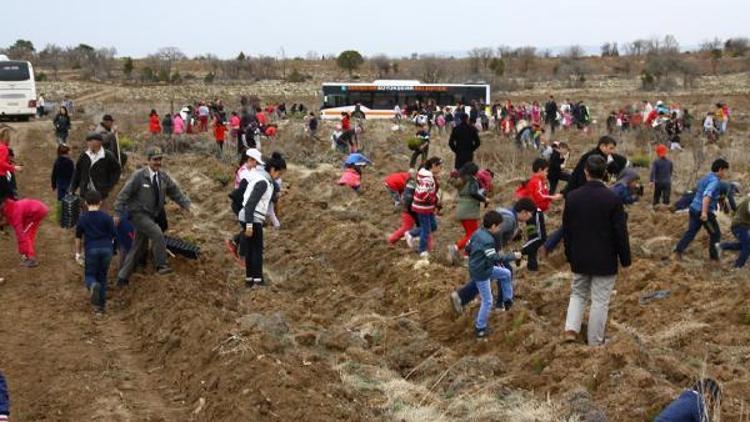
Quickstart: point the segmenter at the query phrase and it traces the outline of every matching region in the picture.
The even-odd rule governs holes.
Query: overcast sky
[[[367,55],[379,53],[402,56],[412,53],[458,53],[475,47],[507,45],[514,46],[533,45],[540,48],[552,48],[570,45],[597,46],[606,41],[626,42],[635,39],[673,34],[683,46],[695,46],[705,39],[749,36],[750,0],[688,0],[664,2],[649,0],[631,0],[617,3],[603,0],[537,0],[530,2],[499,0],[418,0],[380,0],[372,3],[353,0],[183,0],[179,1],[145,0],[106,1],[96,0],[1,0],[0,46],[6,47],[19,38],[30,39],[39,50],[49,43],[65,46],[85,43],[98,47],[116,47],[119,56],[142,57],[164,46],[176,46],[190,56],[211,52],[223,58],[234,57],[237,53],[279,55],[282,46],[288,57],[303,56],[309,51],[330,54],[353,48]]]

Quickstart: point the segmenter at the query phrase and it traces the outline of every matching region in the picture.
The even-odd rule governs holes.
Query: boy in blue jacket
[[[703,378],[696,382],[693,387],[682,392],[680,396],[672,402],[655,418],[655,422],[709,422],[715,419],[714,417],[718,418],[717,413],[721,403],[721,389],[717,382],[711,378]]]
[[[6,422],[9,420],[10,412],[10,401],[7,387],[4,376],[0,372],[0,422]]]
[[[468,268],[471,281],[475,284],[480,296],[480,306],[475,323],[475,332],[478,339],[486,338],[488,334],[488,318],[492,307],[493,297],[490,285],[490,279],[500,280],[501,288],[504,292],[512,297],[512,286],[510,273],[508,269],[498,266],[504,261],[495,248],[495,235],[500,229],[503,219],[499,212],[493,210],[486,213],[483,218],[483,227],[473,234],[466,248],[469,258]]]

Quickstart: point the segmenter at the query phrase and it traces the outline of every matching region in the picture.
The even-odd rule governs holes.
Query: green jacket
[[[750,196],[747,196],[738,203],[736,212],[732,222],[732,226],[741,226],[750,228]]]
[[[485,196],[481,193],[478,181],[475,177],[472,177],[464,181],[463,185],[459,187],[459,195],[457,200],[456,213],[456,220],[476,220],[480,219],[480,207],[482,203],[486,201]]]

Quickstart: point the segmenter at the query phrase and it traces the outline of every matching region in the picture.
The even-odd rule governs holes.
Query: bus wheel
[[[19,121],[24,122],[28,122],[30,120],[30,116],[26,115],[19,117]]]

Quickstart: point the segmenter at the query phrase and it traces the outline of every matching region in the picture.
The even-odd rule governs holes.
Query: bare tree
[[[572,59],[579,59],[585,56],[585,52],[583,48],[579,45],[575,45],[568,47],[561,55],[561,57],[564,57]]]
[[[727,39],[724,45],[725,52],[732,57],[740,57],[745,55],[750,48],[750,41],[748,38],[740,37],[738,38],[733,38]]]
[[[47,44],[43,50],[38,53],[38,63],[42,66],[52,69],[53,73],[53,77],[56,81],[58,78],[58,72],[62,64],[64,54],[64,50],[60,47],[54,44]]]
[[[379,54],[372,57],[368,60],[377,74],[379,79],[387,75],[391,69],[391,64],[389,58],[384,54]]]
[[[420,79],[425,83],[436,83],[441,81],[445,74],[443,65],[438,57],[430,55],[420,57]]]
[[[712,71],[712,73],[717,74],[718,70],[723,54],[723,47],[724,43],[718,38],[714,38],[713,40],[706,40],[700,44],[700,52],[707,56],[710,60]]]
[[[519,69],[524,76],[535,66],[537,58],[536,52],[536,48],[528,46],[526,47],[522,47],[515,50],[514,53],[517,56],[519,65]]]
[[[155,63],[158,67],[161,74],[172,75],[172,68],[175,62],[186,59],[186,55],[177,47],[163,47],[156,51],[153,55],[149,56]]]

